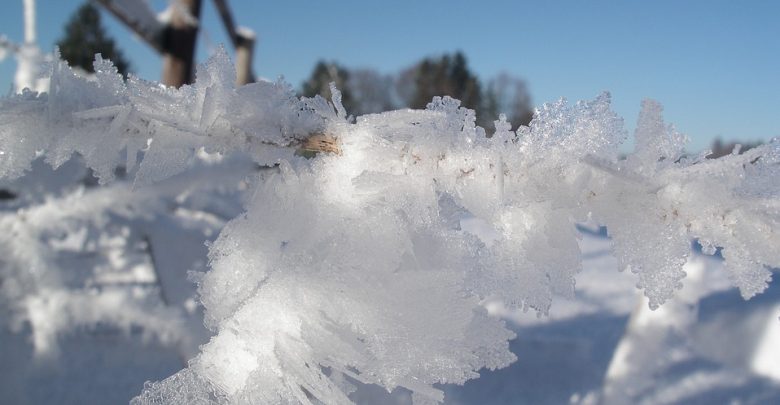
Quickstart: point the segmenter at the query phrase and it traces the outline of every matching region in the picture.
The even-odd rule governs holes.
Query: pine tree
[[[342,93],[342,103],[348,112],[353,112],[358,108],[353,102],[352,95],[348,88],[347,84],[350,74],[348,70],[334,62],[329,63],[324,61],[319,61],[315,66],[309,78],[302,84],[302,95],[306,97],[312,97],[319,95],[329,100],[332,98],[329,85],[332,81]]]
[[[425,59],[417,65],[415,77],[416,91],[409,103],[410,108],[424,108],[431,100],[435,96],[447,95],[460,100],[464,107],[480,110],[482,101],[481,87],[478,79],[474,73],[469,69],[466,58],[460,51],[453,56],[445,55],[438,59]]]
[[[130,64],[122,52],[116,45],[114,39],[108,35],[102,25],[99,10],[89,2],[85,2],[72,16],[65,26],[64,36],[57,43],[63,60],[67,61],[70,66],[81,68],[90,73],[94,73],[93,62],[96,53],[102,54],[103,58],[111,60],[125,78],[130,70]]]

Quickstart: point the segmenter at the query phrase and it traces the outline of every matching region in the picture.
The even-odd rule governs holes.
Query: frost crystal
[[[199,69],[196,84],[176,90],[132,78],[125,84],[108,63],[96,60],[97,82],[87,82],[73,75],[61,61],[53,65],[51,94],[23,94],[0,101],[0,177],[20,176],[40,150],[55,167],[78,151],[103,181],[110,181],[116,167],[125,164],[138,185],[153,183],[188,169],[200,149],[224,154],[246,152],[260,165],[279,164],[279,173],[257,186],[244,214],[230,221],[210,249],[210,270],[197,279],[206,325],[215,333],[187,368],[165,380],[148,384],[135,403],[349,403],[352,382],[408,388],[418,404],[444,400],[435,383],[461,383],[476,376],[480,368],[501,368],[514,360],[506,342],[513,336],[498,319],[489,316],[479,303],[493,297],[513,306],[547,312],[554,294],[572,294],[575,274],[581,266],[574,223],[589,220],[608,227],[621,268],[631,269],[653,308],[661,304],[679,288],[691,239],[698,238],[722,251],[734,281],[746,298],[763,290],[771,275],[767,267],[780,266],[780,215],[778,208],[780,144],[776,141],[744,153],[710,161],[683,156],[684,138],[662,121],[660,104],[645,101],[636,132],[636,152],[621,160],[618,148],[626,136],[622,119],[611,111],[609,94],[571,105],[564,100],[542,106],[529,126],[512,133],[503,117],[496,121],[496,134],[490,138],[475,123],[475,113],[449,97],[435,98],[425,110],[402,110],[363,116],[350,123],[334,88],[332,104],[321,98],[298,99],[285,83],[257,83],[234,89],[233,68],[222,51]],[[312,134],[327,134],[338,140],[340,154],[321,154],[309,161],[293,154],[294,147]]]

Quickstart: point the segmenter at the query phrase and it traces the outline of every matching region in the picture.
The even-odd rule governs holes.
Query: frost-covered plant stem
[[[224,154],[247,154],[259,165],[279,165],[280,173],[259,184],[243,215],[230,220],[210,250],[210,270],[196,278],[207,325],[215,334],[185,369],[164,381],[148,385],[136,403],[348,403],[354,382],[408,388],[419,403],[443,401],[435,383],[462,383],[477,376],[478,369],[504,367],[515,359],[506,342],[514,335],[480,305],[485,298],[497,298],[512,306],[547,313],[553,294],[572,294],[580,261],[575,222],[591,221],[608,227],[621,268],[632,270],[653,309],[679,290],[692,237],[709,247],[720,247],[733,280],[746,298],[764,289],[771,274],[767,267],[780,265],[780,214],[778,210],[780,149],[776,141],[747,153],[710,161],[683,154],[685,138],[663,122],[659,103],[645,101],[636,131],[636,151],[621,160],[618,149],[626,136],[622,120],[611,111],[609,94],[570,106],[564,100],[540,107],[530,125],[513,132],[502,116],[491,139],[475,123],[475,114],[450,98],[435,98],[425,110],[402,110],[348,119],[335,88],[332,104],[319,97],[298,99],[285,83],[260,83],[234,88],[234,69],[222,51],[200,68],[194,85],[175,90],[132,78],[125,84],[107,61],[96,60],[97,82],[87,82],[72,75],[62,62],[53,64],[50,95],[26,94],[0,101],[0,176],[20,176],[40,150],[55,168],[78,152],[104,183],[111,180],[116,166],[125,165],[139,188],[186,170],[200,150]],[[294,155],[294,149],[313,134],[327,134],[338,139],[337,153],[324,153],[309,161]],[[475,218],[489,231],[475,232],[460,226],[463,219]]]

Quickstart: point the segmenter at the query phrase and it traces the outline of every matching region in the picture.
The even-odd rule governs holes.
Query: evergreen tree
[[[394,92],[395,83],[392,75],[385,75],[380,73],[375,70],[362,68],[350,70],[345,89],[348,91],[354,105],[355,109],[348,112],[356,116],[360,115],[383,112],[399,108]]]
[[[329,84],[333,81],[342,94],[342,103],[348,113],[354,114],[358,107],[353,102],[353,97],[347,85],[346,85],[350,75],[347,69],[335,63],[328,63],[324,61],[319,61],[315,66],[310,77],[303,84],[302,88],[303,92],[303,96],[312,97],[319,95],[330,101],[331,95]]]
[[[465,56],[458,51],[455,55],[451,56],[447,54],[438,59],[426,58],[417,65],[415,77],[415,92],[408,104],[412,108],[424,108],[434,96],[441,96],[448,95],[461,101],[463,106],[480,111],[482,102],[481,86],[477,77],[469,68]]]
[[[502,113],[506,114],[507,118],[512,125],[512,129],[515,130],[522,125],[528,125],[533,117],[533,107],[530,95],[525,81],[506,73],[501,73],[487,82],[486,88],[483,98],[483,105],[482,109],[483,121],[495,120],[498,114]],[[493,128],[493,122],[480,122],[486,129]]]
[[[435,58],[427,58],[404,70],[394,77],[384,76],[373,70],[363,69],[350,70],[334,62],[321,61],[316,64],[309,78],[302,84],[302,96],[311,97],[319,94],[327,99],[331,97],[329,85],[333,81],[342,93],[342,102],[347,112],[356,116],[365,114],[382,112],[403,106],[415,109],[423,109],[436,96],[449,96],[461,101],[462,106],[475,110],[477,114],[477,125],[482,126],[490,135],[494,130],[494,121],[498,119],[500,113],[505,113],[514,131],[521,125],[528,125],[533,115],[533,108],[526,84],[523,80],[505,73],[500,74],[483,85],[468,65],[466,57],[460,52]]]
[[[68,62],[70,66],[81,68],[90,73],[94,73],[93,63],[95,54],[100,53],[106,59],[110,59],[122,75],[126,76],[130,69],[130,64],[121,51],[116,45],[114,39],[108,35],[102,25],[99,10],[89,2],[85,2],[72,16],[66,24],[63,38],[57,42],[62,58]]]

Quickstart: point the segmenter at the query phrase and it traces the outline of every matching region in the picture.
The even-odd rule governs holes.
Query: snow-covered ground
[[[510,345],[519,360],[506,369],[495,371],[483,371],[480,379],[470,381],[463,386],[446,388],[448,402],[458,404],[556,404],[567,403],[648,404],[777,403],[780,399],[780,355],[776,348],[780,326],[780,291],[777,281],[763,294],[745,302],[727,279],[720,258],[695,253],[685,267],[688,277],[680,294],[657,311],[650,311],[645,300],[634,287],[635,281],[631,274],[616,272],[617,264],[610,252],[610,241],[605,235],[585,231],[581,242],[584,270],[577,278],[577,290],[575,299],[559,297],[555,300],[549,317],[538,318],[534,315],[505,311],[498,305],[492,306],[493,311],[509,320],[518,337]]]
[[[490,312],[506,319],[517,336],[509,345],[519,360],[507,368],[493,371],[481,370],[481,377],[462,385],[443,385],[447,404],[736,404],[767,404],[780,402],[780,354],[776,346],[780,338],[780,283],[776,282],[765,293],[746,302],[728,280],[720,257],[704,255],[696,243],[692,247],[694,253],[685,268],[689,276],[680,295],[656,311],[649,310],[647,301],[634,286],[635,280],[631,274],[618,271],[605,230],[580,227],[584,271],[578,275],[576,298],[556,297],[548,317],[539,317],[535,314],[508,310],[496,302],[485,303]],[[378,389],[362,388],[355,396],[360,404],[411,404],[408,394],[399,391],[388,396]]]
[[[0,184],[6,192],[0,215],[4,235],[0,236],[0,284],[3,300],[0,310],[0,390],[2,403],[56,403],[89,404],[122,403],[140,393],[145,381],[161,380],[183,368],[212,333],[205,328],[195,292],[197,273],[205,270],[208,262],[206,242],[213,241],[228,219],[240,215],[244,194],[258,170],[250,161],[236,160],[204,163],[182,175],[134,190],[129,181],[121,180],[106,188],[90,186],[88,171],[75,159],[55,172],[37,160],[32,172],[19,180]],[[505,369],[481,372],[481,378],[459,385],[441,385],[449,404],[674,403],[777,403],[780,399],[780,353],[776,347],[780,334],[780,286],[775,285],[746,303],[727,278],[720,257],[703,255],[694,244],[682,292],[655,312],[636,290],[634,275],[618,272],[606,231],[580,227],[584,271],[578,275],[575,297],[556,297],[548,317],[508,310],[497,302],[485,302],[489,312],[506,320],[517,336],[510,345],[519,360]],[[378,387],[362,386],[350,398],[361,404],[404,404],[412,401],[408,392],[397,390],[390,395]],[[208,175],[212,182],[195,181]]]
[[[146,380],[162,379],[180,370],[209,336],[196,301],[195,283],[188,280],[188,273],[206,271],[208,243],[215,238],[227,220],[242,212],[241,196],[247,185],[243,177],[256,171],[254,164],[240,160],[202,165],[195,170],[150,188],[133,189],[131,183],[123,179],[107,187],[95,187],[92,175],[75,159],[54,172],[38,159],[31,173],[18,180],[0,184],[5,193],[0,212],[4,233],[0,238],[0,288],[2,292],[0,348],[0,403],[61,403],[84,404],[126,403],[140,392]],[[200,180],[204,175],[215,181],[204,188]]]

